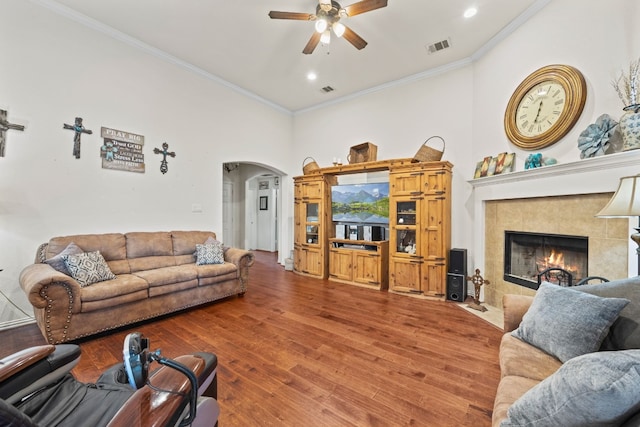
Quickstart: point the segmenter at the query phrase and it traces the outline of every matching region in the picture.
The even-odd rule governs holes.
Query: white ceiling
[[[386,7],[341,20],[369,43],[363,50],[357,50],[345,40],[334,37],[329,45],[319,45],[311,55],[301,53],[314,30],[314,22],[269,19],[269,10],[314,13],[318,0],[183,0],[38,0],[37,2],[92,27],[132,43],[143,42],[143,48],[187,66],[210,78],[217,80],[288,111],[295,112],[400,81],[435,72],[445,67],[470,61],[525,21],[551,0],[389,0]],[[426,45],[450,38],[451,48],[429,55]],[[470,19],[463,18],[464,10],[471,6],[477,7],[478,13]],[[319,76],[316,81],[308,81],[305,75],[312,70]],[[335,89],[327,94],[320,89],[327,85]],[[357,1],[347,0],[340,4],[344,7]]]

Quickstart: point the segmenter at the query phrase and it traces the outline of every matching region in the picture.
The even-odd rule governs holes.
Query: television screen
[[[331,190],[332,196],[332,220],[336,222],[368,224],[389,224],[389,182],[381,182],[379,183],[369,183],[359,184],[337,185],[332,186]]]

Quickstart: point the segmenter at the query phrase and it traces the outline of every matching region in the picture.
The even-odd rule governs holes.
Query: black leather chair
[[[216,424],[220,409],[216,400],[217,388],[216,372],[218,359],[212,353],[196,353],[178,357],[171,362],[193,373],[191,381],[183,372],[165,365],[145,375],[146,382],[138,390],[131,386],[123,364],[119,364],[105,371],[94,384],[78,382],[70,371],[79,361],[80,349],[77,345],[63,344],[58,346],[48,345],[29,348],[0,360],[0,426],[26,427],[79,426],[176,426],[182,425],[211,426]],[[197,394],[191,394],[193,379],[197,384]]]

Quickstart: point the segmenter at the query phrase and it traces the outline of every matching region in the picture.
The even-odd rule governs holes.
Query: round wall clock
[[[580,71],[572,66],[555,64],[543,67],[530,74],[515,90],[509,101],[505,112],[504,125],[507,136],[515,145],[523,149],[532,150],[540,149],[552,145],[568,133],[578,120],[583,110],[586,99],[586,82]]]

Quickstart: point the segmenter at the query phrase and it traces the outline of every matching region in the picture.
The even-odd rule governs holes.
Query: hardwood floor
[[[219,358],[218,381],[220,426],[489,426],[495,394],[499,379],[498,349],[502,331],[450,302],[430,301],[326,281],[311,279],[288,272],[275,263],[275,254],[256,252],[256,262],[251,271],[249,289],[244,298],[234,298],[81,342],[82,358],[74,373],[80,381],[93,382],[105,368],[121,361],[123,340],[128,332],[140,331],[150,339],[152,351],[160,347],[165,358],[196,351],[215,352]],[[1,357],[28,346],[45,343],[34,325],[0,332]]]

